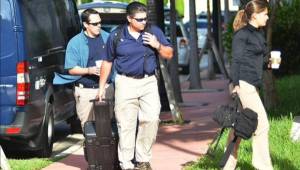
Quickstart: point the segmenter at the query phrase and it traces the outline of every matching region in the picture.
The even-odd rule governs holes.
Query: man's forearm
[[[173,48],[169,47],[170,46],[165,46],[161,44],[156,48],[160,56],[166,59],[171,59],[173,56]]]
[[[112,66],[112,62],[107,61],[103,61],[100,71],[99,87],[101,88],[105,88],[104,87],[106,83],[108,78],[111,71]]]
[[[75,66],[75,67],[69,70],[69,74],[74,75],[88,75],[89,73],[89,68],[84,68],[77,66]]]

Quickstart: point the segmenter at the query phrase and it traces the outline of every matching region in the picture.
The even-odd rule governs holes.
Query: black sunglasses
[[[140,22],[147,21],[147,17],[143,18],[133,18],[138,22]]]
[[[101,24],[101,22],[97,22],[93,23],[87,23],[94,26],[102,25]]]

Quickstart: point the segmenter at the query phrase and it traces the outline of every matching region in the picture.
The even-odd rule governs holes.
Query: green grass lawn
[[[30,159],[10,159],[9,162],[10,165],[12,170],[39,170],[51,164],[53,161],[49,159],[45,159],[34,158]]]
[[[289,77],[285,77],[281,79],[276,81],[276,88],[278,92],[279,101],[278,105],[274,108],[268,111],[270,123],[270,133],[269,137],[270,141],[270,148],[271,156],[273,164],[275,170],[300,170],[300,142],[292,142],[290,139],[290,131],[292,124],[294,116],[300,116],[300,76],[291,76]],[[186,170],[206,170],[219,169],[218,166],[219,160],[221,159],[226,141],[227,133],[221,138],[220,144],[213,157],[206,155],[202,157],[196,162],[186,168]],[[251,154],[252,156],[251,140],[242,140],[239,151],[239,158],[237,166],[237,169],[242,170],[254,170],[251,164]]]

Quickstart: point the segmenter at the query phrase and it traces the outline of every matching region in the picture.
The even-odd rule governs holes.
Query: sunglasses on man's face
[[[96,26],[101,25],[101,22],[97,22],[93,23],[87,23],[90,25]]]
[[[140,22],[147,21],[147,17],[143,18],[132,18],[134,19],[138,22]]]

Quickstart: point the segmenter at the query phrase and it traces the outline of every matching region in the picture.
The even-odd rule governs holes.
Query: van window
[[[3,58],[7,57],[8,55],[12,55],[12,54],[15,50],[14,43],[15,45],[15,38],[11,36],[15,36],[13,29],[14,24],[13,13],[12,8],[11,10],[12,4],[7,0],[1,0],[0,9],[0,20],[1,18],[0,25],[0,59]]]
[[[57,0],[55,1],[54,1],[56,9],[60,23],[61,31],[62,31],[64,36],[65,42],[67,42],[76,34],[80,31],[80,26],[79,28],[80,22],[76,8],[76,4],[71,0]]]
[[[55,1],[43,0],[32,0],[28,1],[22,1],[23,5],[21,5],[24,18],[25,32],[26,38],[25,36],[27,47],[28,57],[33,57],[47,54],[49,49],[60,46],[64,46],[64,42],[62,33],[58,24],[57,14],[53,2]]]

